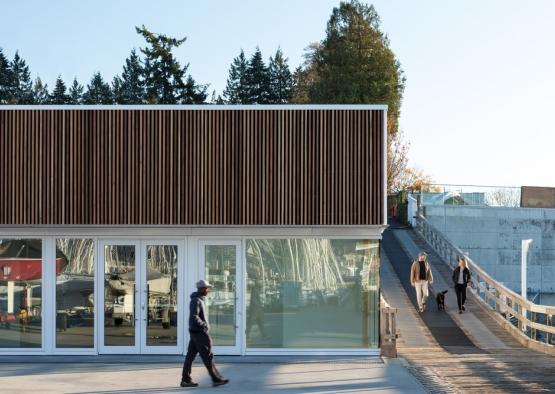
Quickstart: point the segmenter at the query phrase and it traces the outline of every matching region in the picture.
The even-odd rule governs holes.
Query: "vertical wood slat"
[[[383,117],[381,110],[302,109],[193,110],[119,109],[92,109],[0,109],[0,224],[98,224],[267,225],[373,225],[383,223]]]

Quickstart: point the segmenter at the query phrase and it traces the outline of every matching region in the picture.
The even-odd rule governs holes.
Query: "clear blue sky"
[[[553,118],[555,111],[555,22],[555,2],[548,0],[528,2],[510,0],[420,1],[381,0],[372,2],[381,16],[383,29],[387,34],[406,74],[407,82],[402,111],[401,126],[411,144],[411,163],[431,174],[436,182],[497,185],[555,185],[555,129]],[[229,64],[242,48],[250,54],[258,44],[267,59],[280,45],[294,68],[301,63],[304,49],[309,43],[323,39],[327,19],[338,1],[320,0],[302,0],[256,1],[252,0],[162,1],[114,0],[76,1],[61,0],[49,1],[9,1],[2,5],[2,22],[0,26],[0,45],[10,59],[17,48],[28,62],[34,77],[38,75],[51,86],[58,73],[69,83],[75,75],[81,83],[86,83],[97,69],[109,79],[121,71],[122,64],[132,48],[144,45],[133,26],[144,24],[153,31],[189,38],[177,53],[180,62],[190,62],[190,72],[197,81],[209,84],[219,93],[225,85]]]

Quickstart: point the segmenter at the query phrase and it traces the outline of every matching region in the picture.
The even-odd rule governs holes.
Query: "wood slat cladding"
[[[0,109],[0,224],[9,225],[29,224],[177,225],[379,225],[384,222],[383,189],[383,110],[365,109],[296,109],[275,107],[271,109],[120,109],[116,107],[107,109],[43,109],[37,107],[30,109]]]

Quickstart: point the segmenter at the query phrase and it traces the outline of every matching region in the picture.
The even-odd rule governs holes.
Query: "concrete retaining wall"
[[[450,241],[468,253],[470,257],[496,279],[515,291],[520,292],[521,268],[521,239],[534,239],[528,255],[528,286],[533,292],[540,290],[546,293],[555,293],[555,209],[447,206],[424,206],[424,214],[430,222],[447,236]]]

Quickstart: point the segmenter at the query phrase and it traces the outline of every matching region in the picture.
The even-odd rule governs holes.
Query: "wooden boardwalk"
[[[409,368],[431,392],[494,393],[555,392],[555,358],[548,355],[525,348],[497,323],[491,316],[492,311],[486,310],[469,291],[466,314],[453,316],[453,311],[448,311],[472,343],[485,352],[470,352],[462,354],[440,345],[421,317],[416,313],[416,319],[399,319],[398,324],[401,336],[397,346],[399,355],[407,361]],[[388,230],[405,232],[404,237],[397,237],[400,246],[410,255],[416,250],[424,250],[428,253],[436,281],[440,283],[450,283],[451,270],[429,246],[416,234],[411,230]],[[406,306],[412,304],[404,288],[384,289],[384,294]],[[420,336],[419,340],[405,340],[402,332],[409,333],[418,332]],[[395,281],[389,279],[388,286],[395,285]],[[429,307],[433,306],[435,300],[429,299]],[[386,274],[391,267],[387,267],[381,271]],[[452,289],[450,296],[454,297]]]

